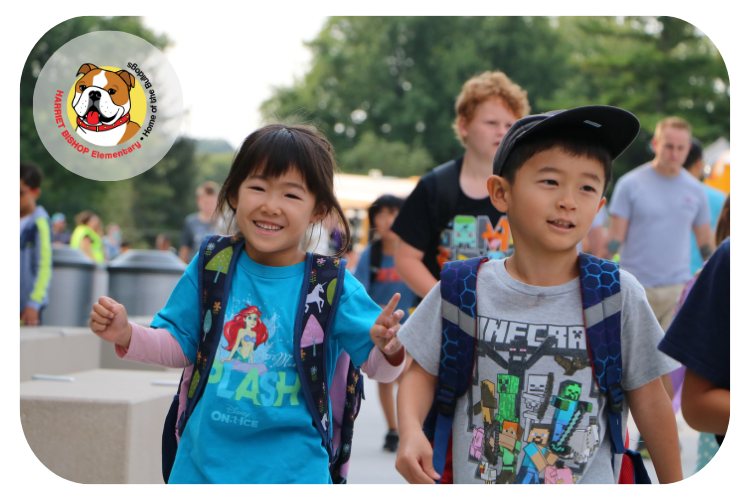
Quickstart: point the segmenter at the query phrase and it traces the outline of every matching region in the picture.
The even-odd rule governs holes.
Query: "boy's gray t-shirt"
[[[708,198],[702,184],[683,169],[676,177],[665,177],[656,172],[651,163],[647,163],[624,175],[616,184],[609,210],[611,214],[628,220],[628,230],[620,252],[620,267],[634,275],[645,288],[685,283],[693,277],[690,271],[692,227],[711,223]]]
[[[474,381],[467,394],[458,399],[453,427],[454,483],[514,482],[523,480],[571,483],[617,483],[622,456],[618,456],[612,469],[605,400],[594,382],[585,336],[579,279],[554,287],[535,287],[517,281],[506,272],[505,259],[488,261],[481,266],[477,287],[479,319]],[[663,333],[647,302],[643,288],[628,272],[620,271],[623,306],[621,334],[623,369],[622,387],[627,391],[635,389],[679,367],[677,363],[656,349]],[[442,329],[439,283],[428,294],[398,333],[399,338],[416,361],[429,373],[438,376]],[[626,400],[623,412],[623,437],[624,441],[628,413]],[[567,443],[562,451],[553,451],[551,442]],[[534,462],[546,454],[551,466]],[[537,436],[537,443],[529,443],[530,430]],[[543,442],[545,433],[550,434],[545,447]],[[521,439],[514,439],[513,429]]]

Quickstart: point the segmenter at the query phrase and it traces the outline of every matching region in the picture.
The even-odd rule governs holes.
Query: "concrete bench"
[[[87,328],[43,326],[39,327],[20,327],[20,381],[30,380],[34,374],[58,375],[96,369],[101,367],[101,354],[103,341]]]
[[[161,437],[164,420],[177,388],[180,373],[147,371],[98,369],[61,376],[59,380],[32,380],[21,383],[20,398],[21,420],[26,439],[38,459],[50,470],[63,478],[80,483],[163,483],[161,471]]]

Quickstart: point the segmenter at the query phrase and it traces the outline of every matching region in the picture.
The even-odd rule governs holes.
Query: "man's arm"
[[[437,282],[422,261],[424,253],[401,239],[398,245],[394,259],[396,270],[401,278],[413,292],[415,292],[419,297],[424,298]]]
[[[730,391],[719,387],[687,368],[683,385],[682,402],[683,416],[690,427],[701,432],[725,435],[729,420],[730,398]]]
[[[398,390],[397,403],[398,423],[401,442],[398,448],[398,453],[396,463],[396,470],[410,483],[433,484],[439,477],[432,466],[433,454],[430,444],[422,430],[422,426],[432,404],[437,378],[426,371],[414,360],[404,376]]]
[[[698,226],[693,226],[693,230],[696,240],[697,245],[700,251],[703,261],[707,261],[715,249],[713,238],[713,233],[709,224],[705,224]]]
[[[636,424],[647,447],[659,480],[661,484],[676,482],[683,479],[677,428],[673,407],[661,381],[657,378],[639,388],[626,392],[629,408]]]
[[[605,250],[604,259],[611,260],[618,251],[627,234],[628,228],[628,220],[618,216],[611,215],[610,220],[609,235],[609,241]]]
[[[603,257],[606,251],[607,242],[607,230],[602,226],[598,226],[591,229],[588,234],[589,249],[589,253],[600,258]]]

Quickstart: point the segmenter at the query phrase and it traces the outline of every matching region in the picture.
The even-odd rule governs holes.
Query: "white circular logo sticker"
[[[181,87],[175,71],[162,52],[142,38],[122,32],[100,31],[83,35],[72,40],[55,52],[40,72],[34,92],[33,115],[39,136],[47,150],[65,168],[85,178],[102,181],[116,181],[133,177],[153,167],[170,149],[179,133],[183,114]]]

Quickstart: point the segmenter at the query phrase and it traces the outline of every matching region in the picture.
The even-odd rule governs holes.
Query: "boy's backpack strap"
[[[223,329],[225,311],[233,273],[236,267],[236,262],[244,247],[244,237],[213,235],[205,238],[199,252],[199,283],[202,295],[200,315],[201,321],[201,331],[196,359],[193,369],[185,410],[179,420],[179,435],[183,432],[188,420],[204,391],[208,378],[206,374],[211,370]]]
[[[328,388],[326,384],[328,369],[327,358],[329,334],[343,286],[346,261],[342,259],[307,253],[305,268],[305,279],[295,321],[294,340],[294,355],[303,393],[315,426],[318,430],[331,461],[334,457],[331,435],[331,420]]]
[[[455,159],[436,167],[433,171],[435,177],[436,185],[438,217],[438,226],[441,232],[445,228],[447,224],[456,214],[459,197],[459,184],[460,170]]]
[[[464,394],[470,386],[474,364],[477,323],[477,296],[476,292],[478,271],[482,263],[487,261],[487,257],[476,257],[468,260],[449,262],[442,267],[440,285],[442,304],[442,340],[438,382],[433,405],[436,411],[434,434],[433,457],[433,467],[442,478],[451,433],[457,399]]]
[[[595,378],[600,390],[607,398],[607,414],[613,452],[619,454],[626,453],[622,435],[622,417],[624,394],[621,385],[623,369],[620,343],[622,300],[619,268],[617,264],[586,254],[580,253],[580,275],[584,322],[587,336],[587,342]]]

